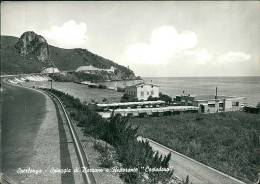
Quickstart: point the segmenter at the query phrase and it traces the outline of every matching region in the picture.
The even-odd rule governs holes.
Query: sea
[[[106,86],[111,88],[116,87],[124,87],[128,85],[136,84],[142,82],[151,82],[160,85],[160,92],[168,95],[172,97],[183,94],[200,95],[212,94],[212,95],[216,93],[216,86],[218,90],[218,95],[233,96],[242,97],[246,97],[246,104],[255,106],[260,100],[260,76],[251,76],[249,77],[143,77],[142,80],[123,81],[119,81],[103,82]]]

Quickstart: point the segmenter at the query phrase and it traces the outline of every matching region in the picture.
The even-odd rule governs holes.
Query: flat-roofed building
[[[199,113],[214,113],[218,112],[237,111],[242,109],[241,103],[242,104],[247,99],[244,97],[224,96],[222,95],[216,96],[218,95],[200,95],[196,96],[190,95],[182,95],[180,96],[176,96],[176,100],[180,105],[184,105],[188,106],[192,105],[193,106],[199,107]]]
[[[150,83],[139,83],[130,86],[126,86],[125,89],[125,94],[132,97],[137,98],[139,100],[147,100],[149,96],[155,97],[159,97],[159,88],[160,86],[156,84]]]

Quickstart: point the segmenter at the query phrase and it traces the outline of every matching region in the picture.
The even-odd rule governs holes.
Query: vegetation
[[[259,103],[255,106],[257,107],[249,107],[245,106],[243,109],[244,111],[250,113],[255,114],[259,114],[260,112],[260,102],[257,102]]]
[[[101,163],[100,166],[106,168],[110,168],[116,165],[114,162],[115,159],[116,161],[116,156],[115,149],[112,147],[110,146],[109,148],[108,144],[103,145],[101,141],[96,141],[93,146],[94,146],[95,149],[98,150],[101,155],[100,160]]]
[[[81,103],[82,102],[90,103],[93,98],[97,103],[103,103],[103,99],[105,98],[107,99],[106,103],[115,103],[120,101],[120,99],[123,95],[123,93],[115,91],[115,90],[104,89],[94,88],[90,88],[86,85],[69,82],[64,83],[60,82],[53,82],[53,87],[54,89],[68,93],[68,94],[80,99]],[[50,88],[51,86],[50,82],[27,82],[29,83],[24,83],[24,85],[29,86],[41,87]]]
[[[125,88],[119,87],[117,87],[117,91],[120,92],[125,92]]]
[[[256,104],[257,114],[259,114],[260,112],[260,102],[258,102],[257,106]]]
[[[98,84],[98,88],[101,89],[107,89],[107,86],[105,85],[100,84],[99,86]]]
[[[160,97],[155,97],[149,96],[147,100],[150,101],[154,101],[161,100],[167,102],[165,103],[169,103],[172,102],[172,98],[169,96],[165,94],[162,94],[160,91],[159,96]]]
[[[139,127],[138,133],[143,136],[149,138],[190,157],[230,175],[249,183],[257,181],[257,177],[259,170],[260,161],[259,156],[259,149],[260,145],[259,141],[260,123],[260,116],[243,112],[228,112],[226,113],[221,113],[205,115],[199,114],[185,114],[181,115],[158,117],[152,117],[147,119],[135,118],[129,122]]]
[[[17,48],[16,50],[15,45],[18,41],[18,38],[10,36],[1,36],[1,46],[0,50],[1,58],[1,70],[2,74],[14,74],[27,73],[31,73],[40,72],[43,67],[48,67],[48,64],[40,62],[38,60],[36,57],[28,55],[27,57],[23,57],[19,54]]]
[[[147,100],[148,101],[156,101],[160,100],[164,101],[169,104],[170,103],[172,102],[172,98],[165,94],[162,94],[160,91],[159,96],[160,97],[153,97],[150,95]],[[136,97],[131,96],[127,94],[124,94],[120,101],[123,102],[137,102],[139,101],[138,98]],[[140,100],[140,101],[144,101],[145,100]]]
[[[63,102],[69,111],[73,110],[74,114],[75,114],[74,118],[79,122],[78,126],[84,127],[84,132],[87,134],[102,140],[113,146],[115,148],[116,154],[113,153],[113,150],[106,146],[105,147],[98,143],[93,146],[100,151],[101,155],[101,166],[109,168],[114,166],[113,159],[111,158],[116,158],[122,165],[123,168],[138,168],[138,172],[124,172],[120,174],[120,177],[123,178],[126,183],[167,183],[171,181],[172,177],[173,171],[156,172],[145,172],[144,167],[148,166],[151,168],[168,168],[171,156],[170,154],[164,157],[154,152],[148,142],[137,141],[137,135],[138,127],[133,128],[131,124],[128,123],[129,119],[123,118],[119,116],[113,116],[108,120],[102,119],[100,115],[93,111],[90,107],[80,103],[79,99],[76,99],[69,95],[59,91],[53,90],[49,90],[56,94]]]
[[[138,98],[137,97],[133,97],[129,95],[125,94],[121,97],[121,100],[119,101],[124,102],[138,102]]]
[[[121,80],[122,79],[131,79],[135,78],[133,71],[126,67],[120,65],[110,60],[106,59],[91,52],[85,49],[64,49],[56,47],[49,45],[51,62],[52,60],[58,69],[62,71],[66,70],[74,70],[81,66],[91,65],[99,68],[110,69],[112,65],[115,69],[115,75],[119,76]],[[17,37],[7,36],[1,36],[1,65],[1,72],[8,74],[31,73],[37,73],[41,71],[43,67],[52,67],[47,63],[45,63],[38,60],[35,55],[28,55],[24,57],[19,54],[15,46],[19,39]],[[79,74],[70,74],[73,75],[80,80],[81,77],[86,78],[93,78],[90,80],[99,80],[103,78],[98,75],[88,75],[77,73]],[[66,80],[71,79],[71,76],[66,79]]]

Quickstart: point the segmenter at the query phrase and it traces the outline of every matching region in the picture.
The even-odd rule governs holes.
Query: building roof
[[[215,96],[216,95],[197,95],[199,96],[195,96],[194,100],[196,101],[203,100],[211,100],[220,99],[224,99],[239,98],[245,98],[243,97],[238,97],[230,96],[218,95],[216,99]]]
[[[136,102],[130,102],[120,103],[104,104],[97,104],[98,107],[106,107],[111,106],[109,107],[116,106],[122,106],[137,105],[143,105],[158,104],[163,104],[166,102],[164,101],[159,100],[157,101],[152,101]]]
[[[157,84],[151,83],[146,83],[142,82],[142,83],[135,84],[127,86],[125,87],[137,87],[147,85],[161,87]]]

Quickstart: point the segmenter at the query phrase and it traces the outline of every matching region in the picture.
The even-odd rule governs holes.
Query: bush
[[[98,150],[101,155],[100,160],[101,162],[100,167],[108,168],[112,168],[114,166],[113,162],[115,158],[113,157],[115,157],[112,151],[108,149],[107,143],[106,146],[104,146],[99,142],[95,142],[94,145],[93,145],[96,150]]]
[[[117,87],[117,91],[120,92],[125,92],[125,88]]]
[[[97,88],[97,85],[91,84],[87,86],[90,88]]]
[[[99,86],[98,84],[98,88],[103,89],[107,89],[107,86],[105,85],[100,84]]]
[[[198,121],[202,121],[204,119],[200,116],[197,116],[195,120]]]
[[[149,166],[150,168],[157,167],[168,168],[169,162],[171,156],[170,154],[164,157],[160,156],[158,152],[155,154],[148,142],[141,141],[137,141],[137,136],[138,126],[134,127],[128,122],[129,118],[122,118],[118,115],[112,115],[111,119],[106,120],[102,118],[99,114],[94,111],[89,107],[85,107],[86,111],[83,111],[83,106],[78,99],[56,90],[50,90],[54,93],[62,100],[65,105],[70,107],[78,113],[74,114],[79,121],[78,126],[84,127],[84,133],[100,139],[111,145],[115,148],[117,154],[113,153],[115,152],[107,146],[108,145],[104,146],[99,143],[94,143],[94,148],[98,150],[101,155],[100,159],[101,163],[100,167],[110,168],[114,166],[114,160],[116,159],[122,164],[123,168],[137,168],[142,172],[137,172],[121,173],[120,177],[124,179],[125,182],[130,183],[139,183],[145,181],[145,183],[164,183],[169,182],[172,176],[173,171],[165,172],[154,172],[146,173],[141,167]],[[143,176],[147,174],[148,178]]]
[[[256,107],[245,107],[242,109],[246,112],[254,114],[258,114],[260,112],[260,108]]]
[[[260,113],[260,102],[258,102],[258,104],[256,106],[257,110],[258,108],[258,113]]]
[[[157,101],[159,99],[157,97],[153,97],[150,95],[147,100],[150,101]]]
[[[167,102],[165,103],[169,103],[172,102],[172,98],[169,96],[165,94],[162,94],[160,91],[159,96],[159,98],[157,99]]]
[[[126,94],[124,94],[123,97],[122,96],[120,102],[138,102],[138,98],[130,96]]]

